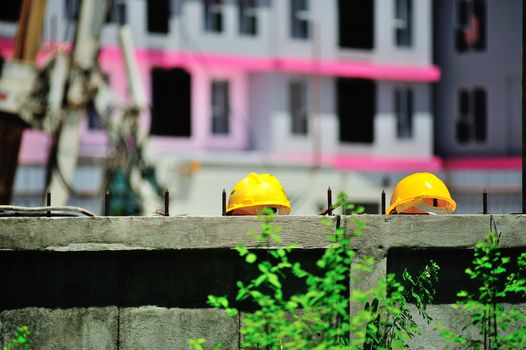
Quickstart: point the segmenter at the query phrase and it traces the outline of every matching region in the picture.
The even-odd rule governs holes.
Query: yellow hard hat
[[[399,181],[395,188],[391,197],[391,202],[386,214],[403,213],[409,213],[413,214],[424,213],[452,213],[456,208],[456,202],[452,199],[448,189],[442,181],[434,174],[422,172],[424,173],[416,173],[408,176]]]
[[[276,208],[280,214],[289,214],[291,210],[290,204],[288,200],[285,192],[277,178],[269,174],[263,174],[251,173],[235,185],[230,194],[229,201],[226,210],[226,214],[237,215],[256,215],[264,207],[269,207]]]

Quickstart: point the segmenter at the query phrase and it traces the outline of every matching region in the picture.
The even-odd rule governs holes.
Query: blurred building
[[[174,213],[213,214],[218,212],[210,202],[219,197],[222,188],[229,189],[250,170],[270,172],[279,177],[298,209],[294,213],[312,213],[323,207],[327,185],[348,192],[352,198],[376,213],[382,188],[388,189],[404,174],[418,170],[441,172],[443,163],[434,155],[433,146],[443,156],[470,155],[514,151],[513,136],[503,136],[507,132],[515,133],[515,128],[505,131],[498,121],[484,131],[488,147],[481,147],[481,129],[474,127],[471,116],[457,124],[457,93],[461,89],[476,110],[482,99],[502,104],[503,108],[486,109],[488,122],[498,115],[512,116],[515,111],[504,108],[507,97],[496,96],[500,86],[490,87],[490,83],[504,84],[520,105],[520,89],[514,91],[514,80],[500,77],[508,74],[516,79],[515,58],[486,74],[487,81],[476,80],[477,66],[484,70],[494,59],[489,50],[479,64],[470,66],[471,58],[481,54],[468,43],[466,52],[457,52],[455,44],[460,24],[451,16],[458,1],[406,0],[129,0],[116,1],[104,31],[100,61],[109,82],[119,95],[127,97],[127,81],[117,41],[117,18],[125,17],[132,29],[138,60],[151,108],[141,121],[152,137],[151,153],[163,170],[160,176],[175,193]],[[72,199],[89,207],[99,205],[103,162],[108,152],[105,135],[94,113],[89,111],[83,127],[80,167],[75,181],[80,193]],[[30,188],[42,188],[49,137],[37,131],[28,131],[24,138],[21,157],[22,164],[17,177],[17,193],[22,194]],[[48,42],[71,40],[78,9],[76,0],[48,0],[44,38]],[[4,56],[9,56],[16,27],[16,15],[0,15],[0,48]],[[499,41],[488,34],[485,40],[495,55],[512,45],[514,38]],[[496,23],[485,9],[487,21],[504,32],[516,22]],[[466,25],[464,37],[476,42],[476,33]],[[435,27],[435,58],[444,75],[433,63],[433,18]],[[467,5],[468,19],[478,6],[475,1]],[[434,107],[438,117],[433,125],[433,90],[436,94]],[[459,130],[468,136],[465,142],[455,137]],[[446,179],[455,179],[458,173],[445,171]],[[504,48],[490,46],[493,40]],[[520,43],[520,30],[514,34]],[[434,91],[432,83],[441,81]]]
[[[434,51],[435,63],[441,68],[442,77],[435,87],[434,105],[435,123],[435,145],[437,154],[443,158],[445,175],[460,208],[467,212],[479,211],[482,190],[487,189],[494,210],[508,213],[521,211],[521,153],[522,147],[521,132],[522,26],[522,0],[436,0],[434,4]]]

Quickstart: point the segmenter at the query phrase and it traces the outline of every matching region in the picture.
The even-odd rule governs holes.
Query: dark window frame
[[[339,122],[339,140],[341,143],[360,144],[373,144],[375,139],[374,120],[376,115],[377,93],[376,84],[375,80],[356,78],[336,78],[336,89],[337,111]]]
[[[150,135],[167,136],[188,138],[192,136],[192,76],[190,72],[180,67],[170,68],[152,67],[151,72],[151,112]]]
[[[243,35],[252,36],[256,36],[258,33],[258,18],[257,14],[258,4],[257,5],[258,0],[238,0],[238,17],[239,33]]]
[[[458,90],[457,97],[457,101],[458,117],[456,127],[456,139],[459,144],[484,143],[486,142],[488,137],[487,133],[488,129],[488,125],[487,110],[488,102],[486,89],[479,87],[471,89],[463,88]]]
[[[308,134],[308,114],[309,92],[308,83],[304,80],[291,80],[288,85],[288,96],[290,120],[291,120],[290,129],[291,134],[304,136]]]
[[[108,11],[105,21],[107,23],[123,24],[127,23],[127,13],[126,0],[113,0],[111,3],[111,7]]]
[[[231,90],[229,81],[225,79],[221,80],[211,80],[210,90],[211,124],[211,131],[213,135],[230,135],[230,116],[231,112],[230,91]]]
[[[10,0],[8,1],[4,1],[2,5],[3,5],[2,11],[0,11],[0,22],[14,23],[18,22],[23,1],[21,0]]]
[[[76,21],[79,19],[80,13],[80,0],[64,0],[64,18],[67,20],[72,21]]]
[[[309,0],[289,0],[290,8],[290,37],[294,39],[305,40],[310,39],[311,33],[311,25],[310,21],[305,14],[311,13]]]
[[[338,43],[339,47],[344,49],[371,50],[375,49],[375,0],[338,0]]]
[[[399,47],[408,48],[413,46],[413,22],[414,24],[413,16],[414,18],[413,9],[413,0],[395,0],[395,29],[394,33],[396,46]]]
[[[171,4],[171,0],[147,0],[147,31],[152,34],[168,34],[170,30]]]
[[[457,52],[462,53],[473,51],[485,51],[487,44],[486,35],[488,23],[487,22],[487,4],[486,0],[457,0],[456,13],[455,41],[455,45]]]
[[[203,11],[204,31],[212,33],[222,33],[224,29],[223,6],[223,0],[203,0]]]
[[[87,104],[86,109],[88,124],[87,122],[88,130],[91,131],[99,131],[104,130],[104,127],[97,112],[95,105],[93,101],[92,101]],[[106,84],[110,85],[110,76],[108,73],[102,72],[102,76]]]
[[[394,108],[396,120],[396,133],[398,139],[409,139],[413,138],[414,132],[413,134],[414,128],[413,129],[414,121],[414,90],[410,87],[396,87],[394,93]]]

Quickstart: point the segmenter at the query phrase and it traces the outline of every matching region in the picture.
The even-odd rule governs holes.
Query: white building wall
[[[288,88],[290,81],[299,79],[293,75],[277,75],[266,79],[258,78],[250,95],[261,96],[273,96],[264,100],[267,107],[263,113],[257,114],[261,104],[256,103],[251,108],[251,112],[258,116],[252,120],[258,131],[258,135],[267,135],[269,142],[264,148],[279,152],[304,153],[314,153],[318,152],[329,155],[358,155],[362,156],[430,158],[433,154],[432,115],[430,111],[431,89],[430,85],[425,83],[411,83],[377,82],[376,114],[374,121],[374,140],[373,144],[347,143],[339,142],[339,122],[336,106],[336,83],[334,78],[324,78],[320,79],[321,102],[320,111],[315,110],[313,104],[316,80],[308,77],[302,77],[308,84],[310,103],[308,127],[308,133],[304,135],[294,135],[291,131],[291,118],[289,113]],[[397,139],[394,93],[397,87],[412,88],[414,95],[413,136],[408,139]],[[262,122],[266,117],[270,117],[271,123]]]
[[[374,155],[381,156],[401,157],[409,154],[415,158],[427,158],[433,155],[433,151],[432,147],[433,143],[432,125],[433,119],[430,110],[431,88],[429,84],[418,83],[408,84],[388,82],[384,82],[377,85],[377,91],[378,95],[377,104],[377,112],[375,122],[375,129]],[[394,94],[397,87],[408,88],[413,89],[414,99],[413,128],[413,137],[406,139],[398,139],[397,132],[396,117],[394,113],[395,107]]]
[[[431,0],[413,0],[413,36],[412,47],[397,47],[395,40],[395,0],[376,0],[375,15],[375,40],[374,61],[383,63],[409,65],[429,65],[432,61],[432,15]]]

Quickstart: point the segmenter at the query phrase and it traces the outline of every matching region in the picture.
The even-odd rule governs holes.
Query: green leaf
[[[248,249],[242,244],[241,243],[237,244],[235,248],[239,253],[240,256],[243,256],[247,254],[248,253]]]
[[[281,288],[281,283],[280,283],[277,275],[272,273],[269,273],[267,276],[269,283],[270,283],[276,287],[279,288]]]
[[[251,264],[255,262],[257,260],[257,256],[253,253],[249,253],[246,257],[246,259],[245,257],[246,262]]]
[[[463,298],[468,296],[468,295],[467,291],[463,291],[465,290],[461,291],[457,293],[457,297],[459,297]]]

